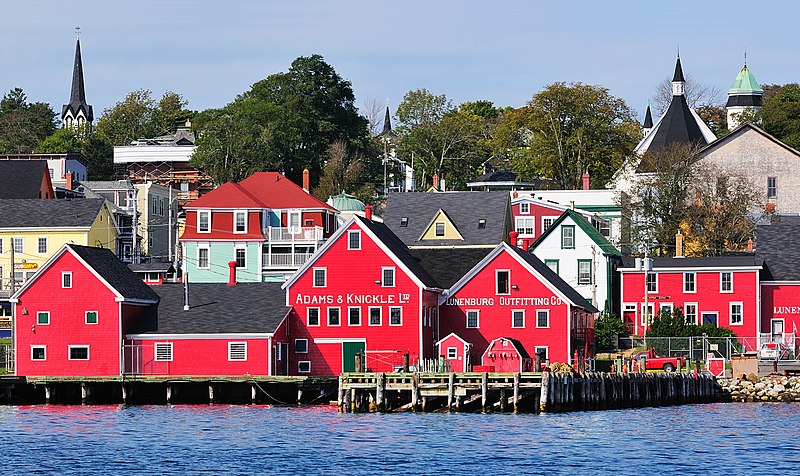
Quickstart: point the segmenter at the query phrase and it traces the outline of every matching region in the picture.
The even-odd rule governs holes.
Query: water
[[[56,406],[0,407],[0,466],[4,474],[53,473],[89,473],[118,474],[124,471],[191,474],[222,471],[237,474],[261,473],[356,474],[495,474],[800,474],[800,445],[797,441],[800,404],[715,404],[662,408],[544,415],[414,414],[339,414],[329,407],[285,408],[262,406],[163,406],[141,407],[113,406]]]

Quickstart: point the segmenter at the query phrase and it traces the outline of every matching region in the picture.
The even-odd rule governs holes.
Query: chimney
[[[236,261],[233,261],[233,260],[228,262],[229,270],[229,280],[227,284],[229,286],[233,286],[237,285],[236,278]]]
[[[303,190],[307,192],[308,193],[310,189],[310,173],[309,171],[306,167],[303,171]]]
[[[186,311],[190,310],[189,302],[188,283],[188,272],[184,272],[183,280],[184,288],[184,305],[183,310]]]
[[[572,200],[568,203],[570,203],[570,208],[573,212],[575,209],[575,204],[574,200]]]
[[[438,191],[439,185],[439,178],[437,173],[434,173],[432,180],[433,180],[433,188],[437,189]]]
[[[445,178],[443,177],[440,179],[441,191],[446,191],[446,185]]]
[[[675,237],[675,246],[676,244],[675,258],[684,258],[683,235],[679,229]]]
[[[589,190],[590,188],[590,176],[587,170],[582,176],[582,190]]]
[[[519,233],[517,231],[513,230],[509,233],[510,239],[510,244],[515,247],[519,246],[518,245],[518,237]]]
[[[519,195],[517,191],[514,191],[512,195],[512,198],[517,199]]]
[[[747,244],[747,251],[748,253],[752,253],[754,250],[753,241],[752,239],[748,239]]]
[[[66,174],[66,183],[65,187],[68,191],[73,189],[73,173],[69,170]]]
[[[365,210],[365,218],[368,220],[372,220],[372,209],[373,209],[372,205],[366,205]]]

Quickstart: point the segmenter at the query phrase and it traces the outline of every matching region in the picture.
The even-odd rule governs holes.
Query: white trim
[[[248,269],[248,262],[247,258],[248,252],[246,245],[242,245],[237,243],[234,245],[233,260],[237,262],[236,269]],[[244,266],[238,266],[238,261],[237,256],[239,251],[243,251],[244,255],[243,262]]]
[[[347,250],[360,250],[361,248],[361,230],[348,230],[347,237]],[[351,247],[351,237],[353,236],[357,236],[358,238],[358,247]]]
[[[519,206],[519,215],[530,215],[530,202],[528,201],[520,201],[517,203]],[[524,210],[523,209],[523,205],[528,209]]]
[[[199,234],[211,234],[213,229],[212,222],[212,211],[209,209],[199,209],[195,211],[197,215],[196,232]],[[200,219],[200,215],[208,213],[208,230],[201,230]]]
[[[659,301],[659,313],[664,310],[665,310],[665,305],[667,309],[668,308],[670,313],[674,313],[675,306],[673,302],[663,302]]]
[[[683,272],[682,274],[683,294],[697,294],[697,273],[692,271],[687,272]],[[687,283],[686,279],[689,275],[693,276],[692,283],[693,290],[687,290]]]
[[[469,345],[469,342],[468,342],[453,332],[452,332],[446,336],[435,343],[436,346],[440,346],[440,344],[452,336],[456,337],[459,340],[465,345]]]
[[[721,271],[742,272],[759,271],[764,268],[761,266],[724,267],[719,266],[699,267],[695,266],[693,267],[654,267],[650,272],[685,272],[689,271],[700,272],[717,272]],[[642,273],[643,271],[632,268],[618,268],[618,271],[630,273]]]
[[[312,288],[323,288],[327,287],[327,267],[315,267],[312,271]],[[316,275],[317,271],[323,271],[323,281],[324,281],[322,285],[317,285]]]
[[[511,269],[495,269],[495,291],[494,295],[499,296],[507,296],[511,294]],[[499,289],[499,273],[504,272],[508,273],[507,288],[507,292],[503,293],[499,292],[498,287]]]
[[[88,310],[86,311],[85,312],[85,319],[84,323],[87,325],[98,325],[99,323],[99,311],[95,310]],[[93,323],[88,322],[88,314],[91,313],[95,313],[96,319],[97,322]]]
[[[64,289],[70,289],[74,286],[72,286],[73,282],[73,272],[69,271],[67,271],[61,273],[61,288]],[[69,276],[69,286],[65,286],[64,284],[65,284],[64,280],[65,276]]]
[[[173,355],[174,347],[172,342],[154,342],[154,347],[153,345],[154,350],[153,359],[156,362],[172,362],[174,358],[174,353]],[[159,353],[157,347],[162,347],[165,346],[169,349],[169,359],[158,358]]]
[[[465,329],[479,329],[480,327],[480,310],[478,309],[466,309],[465,312]],[[476,325],[475,326],[471,326],[469,325],[470,319],[469,314],[472,313],[476,313],[477,317]]]
[[[63,232],[81,232],[90,230],[92,226],[74,227],[62,227],[54,226],[52,227],[0,227],[0,233],[19,233],[44,232],[50,232],[54,231]],[[13,247],[13,242],[11,244]]]
[[[228,362],[244,362],[248,360],[248,349],[247,342],[236,341],[234,342],[228,342]],[[234,358],[233,351],[234,353],[234,346],[243,346],[243,348],[236,349],[237,353],[243,351],[244,355],[243,358]]]
[[[445,357],[449,360],[457,360],[458,358],[458,347],[447,347]],[[451,352],[452,351],[454,355],[452,357],[450,356]]]
[[[37,246],[36,248],[37,254],[44,255],[48,254],[49,244],[48,239],[45,235],[45,237],[37,237],[36,244],[37,242]],[[40,251],[40,240],[44,240],[44,246],[45,250],[44,252]]]
[[[35,344],[31,344],[30,347],[30,360],[33,362],[39,362],[46,361],[47,359],[47,345]],[[34,350],[35,349],[43,349],[44,351],[44,358],[40,359],[35,359],[33,354]]]
[[[378,327],[382,326],[382,307],[370,306],[372,307],[368,307],[368,327]],[[376,308],[379,312],[379,319],[380,319],[378,324],[373,324],[372,321],[372,310]]]
[[[327,311],[326,316],[327,316],[326,325],[328,327],[341,327],[342,323],[342,318],[341,307],[331,306],[332,307],[327,307]],[[335,310],[338,311],[338,324],[331,324],[331,311]]]
[[[316,338],[312,341],[316,344],[330,344],[353,343],[366,343],[366,338]]]
[[[694,306],[695,315],[693,320],[689,323],[695,324],[699,324],[699,304],[696,302],[684,302],[682,306],[681,305],[685,321],[689,322],[687,317],[686,308],[688,306]]]
[[[219,334],[127,334],[125,339],[134,340],[148,341],[157,340],[206,340],[229,339],[254,339],[271,338],[274,333],[221,333]]]
[[[706,314],[712,314],[716,316],[716,326],[718,327],[720,326],[719,317],[719,311],[698,311],[699,321],[702,326],[703,322],[703,315]]]
[[[307,307],[306,310],[306,320],[305,325],[308,327],[320,327],[321,325],[321,308],[319,307]],[[317,312],[317,324],[311,324],[309,323],[310,311],[312,310],[316,310]]]
[[[511,328],[514,329],[522,329],[526,328],[526,310],[524,309],[512,309],[511,312]],[[514,314],[519,312],[523,313],[522,314],[522,325],[520,326],[515,326],[514,323]]]
[[[294,339],[294,352],[297,354],[308,354],[309,352],[309,339],[305,338],[298,338]],[[297,350],[297,343],[302,341],[302,342],[305,342],[305,351],[301,351]]]
[[[659,278],[658,280],[659,273],[654,271],[649,271],[644,274],[645,286],[645,290],[647,294],[657,294],[659,286]],[[655,289],[652,291],[650,291],[648,286],[647,279],[651,276],[655,277],[654,278]]]
[[[244,234],[248,233],[248,226],[249,212],[246,210],[235,210],[233,213],[233,234]],[[237,225],[238,216],[244,213],[244,231],[237,231]]]
[[[541,329],[547,328],[550,328],[550,309],[536,309],[535,311],[536,313],[535,320],[536,318],[535,327]],[[546,313],[547,319],[547,325],[545,326],[540,326],[539,323],[539,313],[542,312]],[[571,318],[573,317],[571,315],[569,316],[570,322],[572,322]],[[568,308],[568,312],[569,314],[569,310]],[[566,326],[569,327],[571,326]]]
[[[744,326],[744,303],[740,301],[729,302],[729,326]],[[737,304],[740,308],[740,322],[736,323],[733,322],[733,306]]]
[[[389,326],[397,327],[403,325],[403,307],[399,306],[390,306],[388,309],[388,322]],[[400,312],[400,322],[397,324],[393,324],[392,321],[392,310],[397,308]]]
[[[731,271],[720,271],[719,281],[720,285],[719,290],[720,293],[731,294],[734,292],[734,273]],[[723,290],[723,282],[722,277],[724,273],[729,273],[730,275],[730,290]]]
[[[202,246],[199,242],[196,246],[196,264],[195,269],[210,269],[210,245],[206,244]],[[207,266],[200,266],[200,250],[204,250],[208,252],[207,262]]]
[[[90,359],[90,346],[88,345],[69,345],[68,348],[68,360],[71,361],[89,361]],[[73,359],[72,356],[72,350],[75,349],[82,349],[80,348],[85,348],[87,353],[87,358],[85,359]]]
[[[392,288],[396,287],[396,267],[381,267],[381,287]],[[387,286],[386,282],[385,277],[385,272],[389,270],[393,271],[392,272],[392,284]]]
[[[36,311],[35,321],[34,325],[50,325],[51,321],[51,312],[49,311]],[[47,323],[43,323],[45,324],[39,322],[39,314],[47,314]]]
[[[297,372],[300,373],[311,373],[312,367],[312,362],[309,360],[304,360],[302,361],[298,361],[297,364]],[[301,365],[305,365],[303,364],[307,364],[307,368],[308,369],[304,370],[301,369]]]
[[[354,327],[361,326],[363,321],[362,320],[362,311],[361,313],[362,308],[359,306],[348,306],[347,309],[348,310],[347,315],[347,325],[350,327]],[[358,324],[351,324],[350,318],[351,312],[351,311],[355,309],[358,310],[358,314],[359,320]]]

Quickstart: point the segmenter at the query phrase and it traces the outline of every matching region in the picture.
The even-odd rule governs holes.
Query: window
[[[348,325],[353,326],[361,326],[361,307],[352,307],[348,309]]]
[[[696,293],[696,273],[692,272],[683,273],[683,289],[685,293]]]
[[[328,307],[328,326],[340,326],[340,308],[336,307]]]
[[[1,255],[4,251],[3,246],[4,241],[2,237],[0,237],[0,253]]]
[[[37,324],[40,325],[49,325],[50,323],[50,312],[48,311],[39,311],[41,312],[37,312]]]
[[[71,288],[72,288],[72,272],[62,272],[62,288],[66,289]]]
[[[435,222],[435,236],[438,237],[444,237],[445,235],[445,223],[441,222],[437,222],[436,224]]]
[[[730,325],[743,325],[743,303],[739,302],[730,303]]]
[[[542,232],[546,231],[550,228],[557,218],[558,217],[542,217]]]
[[[236,268],[247,268],[246,259],[246,248],[235,248],[235,254]]]
[[[720,292],[727,293],[733,293],[733,272],[720,272]]]
[[[512,310],[512,328],[525,328],[525,310]]]
[[[501,295],[506,294],[510,294],[510,270],[496,270],[496,294]]]
[[[536,310],[537,317],[537,321],[536,328],[549,328],[549,310]]]
[[[37,240],[37,252],[40,254],[46,254],[47,252],[47,238],[45,237],[39,237]]]
[[[151,196],[150,199],[152,214],[155,215],[157,214],[157,201],[156,197]]]
[[[158,362],[168,362],[173,361],[173,343],[169,342],[158,342],[154,344],[154,360]]]
[[[98,311],[86,311],[85,314],[85,323],[88,324],[98,324]]]
[[[520,203],[520,214],[526,214],[526,215],[530,213],[530,204],[526,202],[522,202],[524,203]]]
[[[299,361],[298,364],[298,373],[310,373],[311,371],[311,362],[309,361]]]
[[[657,293],[658,288],[657,277],[657,273],[651,273],[646,273],[646,289],[648,293]]]
[[[293,233],[296,233],[300,227],[301,217],[301,213],[298,211],[292,211],[288,213],[288,222],[289,226],[293,231]]]
[[[561,225],[561,249],[575,249],[575,225]]]
[[[661,303],[660,306],[660,313],[663,312],[667,312],[671,315],[672,315],[674,307],[672,303]]]
[[[709,324],[716,327],[718,322],[718,312],[702,312],[701,315],[702,324]]]
[[[395,283],[395,268],[391,267],[382,268],[382,287],[394,287]]]
[[[557,274],[559,273],[559,260],[547,259],[544,262],[549,268]]]
[[[228,342],[228,361],[247,361],[247,342]]]
[[[24,242],[23,238],[19,237],[13,237],[12,240],[13,251],[16,253],[24,253]]]
[[[535,218],[531,217],[516,217],[516,230],[519,234],[524,235],[535,235]]]
[[[46,346],[42,345],[31,345],[31,360],[35,360],[42,361],[46,360]]]
[[[295,339],[294,344],[296,353],[308,353],[308,339]]]
[[[687,324],[697,324],[697,303],[684,303],[684,319]]]
[[[392,326],[398,326],[402,325],[402,307],[389,307],[390,318],[389,325]]]
[[[234,233],[247,233],[247,211],[235,211],[235,224]]]
[[[485,229],[486,225],[486,219],[479,219],[478,222],[478,229]]]
[[[767,198],[776,198],[777,196],[777,181],[776,177],[768,177],[767,180]]]
[[[145,275],[147,276],[147,281],[150,282],[158,282],[159,280],[159,273],[157,272],[149,272]]]
[[[604,220],[598,220],[596,223],[596,227],[601,234],[608,239],[611,235],[611,225],[610,221]]]
[[[466,328],[479,328],[479,310],[466,310]]]
[[[649,320],[654,314],[654,303],[651,302],[647,304],[646,312],[644,303],[641,304],[641,325],[646,326],[644,325],[649,325]]]
[[[407,227],[408,223],[408,217],[401,217],[400,226],[403,227]]]
[[[578,285],[586,285],[592,283],[592,260],[578,259]]]
[[[382,312],[381,308],[377,307],[369,307],[369,326],[380,326],[382,323]]]
[[[89,360],[89,346],[69,346],[69,360]]]
[[[211,210],[201,210],[197,212],[198,218],[198,233],[211,233]]]
[[[320,326],[320,308],[307,308],[307,326]]]
[[[453,359],[457,359],[458,351],[457,347],[448,347],[447,350],[447,358],[452,360]]]
[[[198,247],[197,252],[198,256],[197,261],[197,267],[201,269],[209,269],[209,248],[205,247]]]
[[[313,268],[313,287],[326,287],[327,275],[327,268]]]
[[[165,199],[161,198],[158,198],[159,211],[158,215],[163,217],[164,215],[164,205]]]
[[[360,250],[361,236],[361,232],[358,230],[352,230],[348,232],[348,250]]]

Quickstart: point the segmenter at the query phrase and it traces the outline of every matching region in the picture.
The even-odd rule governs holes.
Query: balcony
[[[262,269],[297,269],[310,259],[313,253],[264,253],[262,256]]]
[[[268,227],[265,234],[270,242],[287,243],[299,242],[312,243],[317,243],[323,240],[323,231],[322,227]]]

